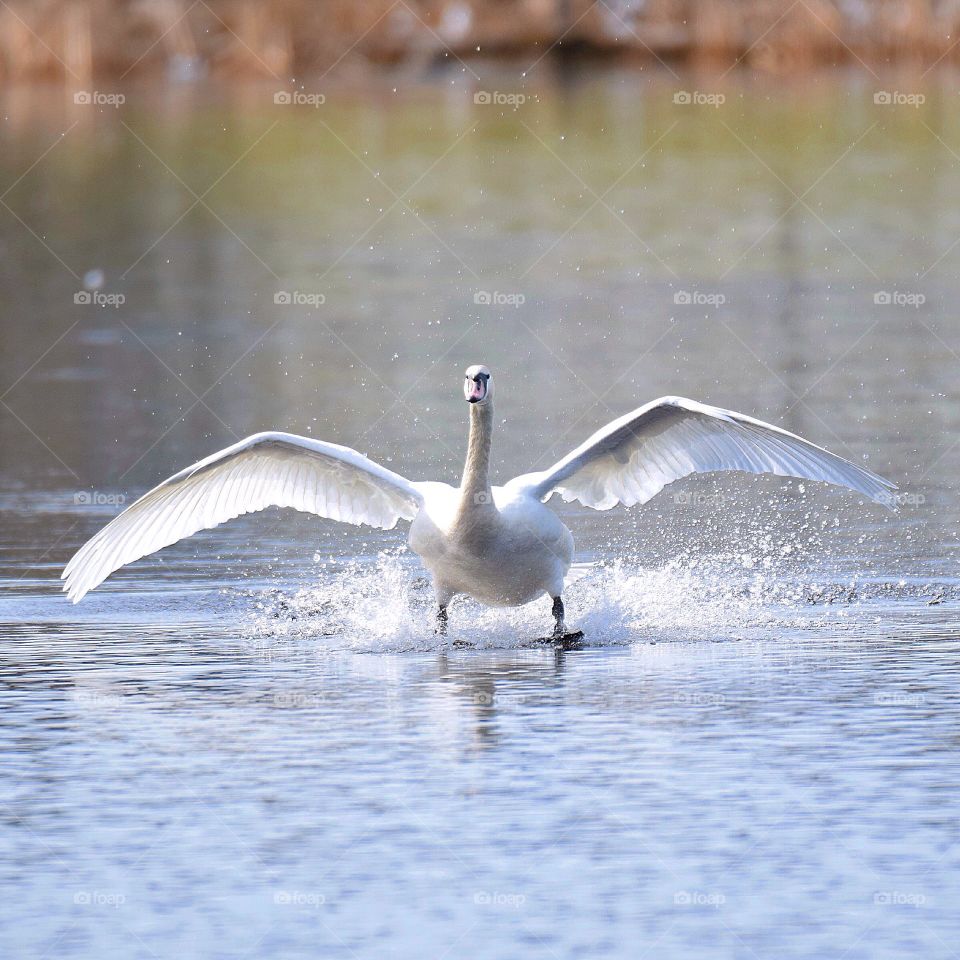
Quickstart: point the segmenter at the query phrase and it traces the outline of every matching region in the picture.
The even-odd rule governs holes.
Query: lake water
[[[0,953],[28,958],[281,957],[955,957],[960,936],[957,543],[960,120],[950,84],[834,75],[791,87],[637,73],[565,78],[477,70],[417,83],[327,90],[320,106],[274,104],[274,88],[129,90],[120,107],[79,105],[58,89],[9,91],[2,98],[0,231],[3,350],[0,360],[0,625]],[[135,496],[177,469],[258,429],[283,429],[352,445],[410,478],[456,480],[466,445],[461,369],[485,361],[497,379],[495,458],[500,479],[548,465],[608,420],[660,394],[687,395],[779,423],[893,479],[902,490],[896,514],[841,491],[743,475],[681,481],[646,506],[602,514],[558,505],[577,540],[578,566],[566,596],[569,623],[585,630],[587,648],[565,654],[522,647],[549,627],[549,600],[509,612],[453,603],[450,635],[475,647],[455,650],[432,634],[432,598],[401,530],[369,532],[276,510],[232,522],[122,570],[76,607],[59,594],[59,572],[75,549]],[[876,90],[925,91],[922,105],[874,103]],[[527,97],[519,106],[473,102],[476,91]]]

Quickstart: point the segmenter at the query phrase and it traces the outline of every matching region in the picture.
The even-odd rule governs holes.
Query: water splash
[[[747,551],[681,555],[666,564],[651,566],[629,559],[574,566],[565,596],[569,627],[584,630],[588,646],[603,646],[667,640],[705,640],[756,639],[786,630],[853,629],[858,622],[873,622],[881,601],[935,604],[959,598],[954,585],[840,577],[820,568],[819,579],[790,571],[792,560],[781,546],[766,551],[755,544]],[[447,639],[434,635],[434,601],[431,587],[413,556],[403,549],[381,552],[377,557],[321,566],[319,585],[288,593],[276,589],[257,594],[252,633],[258,640],[325,637],[325,648],[383,652],[439,650],[460,642],[479,649],[518,648],[549,634],[552,622],[548,597],[519,608],[486,608],[467,598],[455,598],[450,607],[450,627]]]

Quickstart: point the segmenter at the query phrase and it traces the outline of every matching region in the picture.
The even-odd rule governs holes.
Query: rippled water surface
[[[729,82],[720,108],[674,103],[678,82],[634,74],[527,84],[528,101],[515,111],[476,103],[461,74],[423,86],[329,92],[321,110],[273,105],[273,90],[131,92],[121,109],[84,110],[52,90],[10,92],[3,103],[0,232],[4,351],[0,355],[0,629],[0,950],[4,956],[81,958],[224,957],[954,957],[959,943],[957,470],[960,129],[950,90],[931,85],[921,108],[881,107],[857,77],[833,77],[786,90]],[[430,592],[400,530],[367,532],[284,511],[243,518],[124,569],[76,607],[59,594],[59,570],[81,542],[158,479],[256,429],[279,428],[349,444],[411,478],[456,480],[466,441],[460,370],[482,360],[497,377],[495,458],[500,479],[548,465],[606,421],[659,394],[688,395],[780,423],[891,478],[902,488],[896,514],[839,491],[742,475],[682,481],[645,506],[602,514],[558,505],[579,546],[566,606],[588,646],[566,653],[524,647],[550,624],[548,600],[507,612],[454,602],[450,646],[432,635]],[[112,302],[75,303],[86,283]],[[485,86],[512,90],[517,78],[489,76]]]

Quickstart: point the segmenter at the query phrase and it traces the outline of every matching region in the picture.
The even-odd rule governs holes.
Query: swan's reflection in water
[[[67,956],[120,956],[100,915],[79,910],[73,899],[90,891],[122,895],[132,907],[118,918],[136,937],[150,936],[165,916],[205,938],[195,913],[234,918],[276,946],[276,926],[299,938],[309,931],[335,957],[342,943],[403,937],[422,946],[475,924],[486,942],[506,946],[518,936],[551,937],[554,951],[584,934],[618,952],[636,926],[659,932],[677,950],[734,928],[765,939],[771,903],[793,935],[819,945],[822,933],[807,926],[810,909],[828,894],[843,906],[822,937],[852,939],[877,916],[874,895],[893,890],[924,898],[921,928],[882,913],[884,944],[933,943],[956,932],[956,913],[946,907],[957,896],[956,819],[948,803],[960,766],[956,735],[959,643],[941,637],[949,613],[927,606],[929,637],[905,636],[768,637],[760,642],[642,642],[614,649],[353,653],[328,638],[238,639],[225,622],[195,621],[184,630],[142,624],[135,642],[128,622],[94,636],[75,624],[5,626],[18,654],[1,671],[6,707],[0,749],[9,776],[1,843],[3,883],[18,885],[17,914],[30,922],[2,931],[10,944],[33,945],[50,922],[83,932],[65,947]],[[417,922],[389,895],[399,882],[418,891]],[[280,910],[288,893],[325,907],[319,934],[317,913]],[[712,906],[691,910],[675,899],[686,892]],[[225,933],[219,940],[239,949],[240,934]],[[897,836],[896,855],[878,837]],[[549,933],[556,909],[567,919]]]
[[[475,657],[440,655],[437,659],[437,674],[439,690],[453,695],[464,715],[472,718],[472,746],[479,748],[492,748],[498,743],[498,715],[502,708],[501,700],[509,700],[510,710],[521,708],[526,704],[544,703],[559,696],[563,683],[564,660],[571,654],[561,649],[549,649],[538,653],[517,655],[499,654],[492,658],[494,662],[478,663]]]

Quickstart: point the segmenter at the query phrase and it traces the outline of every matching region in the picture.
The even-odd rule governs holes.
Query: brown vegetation
[[[796,0],[620,0],[278,0],[9,0],[0,7],[0,77],[6,81],[58,77],[77,82],[99,75],[123,78],[150,75],[190,76],[199,73],[262,76],[285,80],[319,72],[360,70],[369,65],[400,63],[426,67],[445,59],[520,55],[528,57],[576,55],[691,63],[723,70],[736,63],[768,71],[789,72],[829,63],[950,63],[959,59],[960,0]]]

